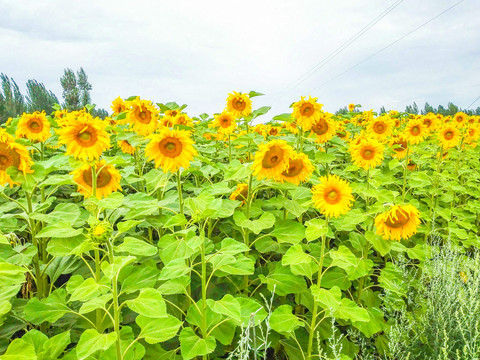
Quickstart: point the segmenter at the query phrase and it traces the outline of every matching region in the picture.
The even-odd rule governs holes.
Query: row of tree
[[[25,97],[21,92],[18,85],[15,80],[2,73],[0,76],[1,85],[0,92],[0,124],[4,123],[9,117],[15,117],[25,112],[44,111],[50,115],[60,104],[56,95],[51,91],[47,90],[44,84],[34,80],[28,80],[26,83],[26,92]],[[92,90],[92,86],[88,81],[88,77],[83,68],[75,72],[68,68],[64,70],[64,75],[60,78],[60,82],[63,89],[62,96],[64,101],[61,105],[61,108],[71,111],[83,109],[87,105],[91,103],[90,91]],[[97,116],[104,118],[109,115],[106,110],[93,108],[91,112],[93,116]]]

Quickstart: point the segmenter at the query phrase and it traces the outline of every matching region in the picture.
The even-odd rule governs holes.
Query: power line
[[[480,98],[480,96],[476,98],[466,109],[466,110],[470,109],[471,106],[477,102]]]
[[[273,100],[277,100],[287,93],[289,91],[299,85],[315,72],[327,64],[366,32],[405,0],[398,0],[391,5],[354,35],[339,47],[331,53],[325,58],[316,64],[309,70],[303,74],[289,85],[288,85],[282,90],[278,92],[276,98]]]
[[[416,28],[386,46],[354,65],[332,78],[328,80],[316,87],[312,89],[309,93],[320,88],[358,66],[372,58],[400,41],[418,30],[436,19],[448,11],[457,6],[466,0],[461,0],[459,1],[442,12]]]

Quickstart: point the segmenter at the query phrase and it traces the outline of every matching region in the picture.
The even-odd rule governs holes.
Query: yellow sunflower
[[[0,186],[9,183],[11,188],[15,183],[12,180],[10,176],[6,171],[11,166],[15,167],[24,174],[33,172],[30,169],[32,162],[27,149],[22,145],[14,142],[12,136],[6,133],[4,129],[0,129]]]
[[[355,110],[355,104],[351,103],[348,105],[348,109],[351,113],[352,112]]]
[[[58,110],[54,112],[54,117],[57,119],[61,119],[65,117],[68,113],[68,110],[64,109],[65,110]]]
[[[130,144],[127,140],[121,140],[117,142],[117,143],[120,148],[124,153],[133,155],[135,151],[135,147]]]
[[[325,143],[331,139],[336,133],[336,129],[337,127],[335,121],[332,119],[331,114],[325,113],[320,113],[319,118],[312,124],[311,129],[312,133],[316,134],[316,143]]]
[[[181,125],[193,127],[193,120],[185,113],[181,113],[176,116],[176,123],[179,125]]]
[[[474,147],[476,147],[476,143],[480,137],[480,131],[479,124],[477,123],[470,123],[468,127],[465,134],[465,140],[464,142],[473,146]]]
[[[468,121],[468,115],[463,112],[459,112],[457,113],[456,113],[453,119],[457,126],[459,127],[463,127]]]
[[[374,119],[368,124],[367,129],[368,133],[375,138],[381,141],[386,140],[391,135],[393,131],[394,123],[393,119],[390,116],[386,115]]]
[[[211,127],[215,127],[219,133],[226,135],[230,135],[234,131],[236,127],[236,123],[235,118],[232,114],[226,111],[225,111],[220,114],[218,114],[214,115],[214,121],[212,122]]]
[[[265,144],[260,144],[258,152],[256,153],[252,167],[253,173],[259,180],[265,178],[279,181],[283,181],[283,177],[282,173],[288,169],[289,165],[289,160],[294,156],[294,151],[291,146],[287,144],[285,140],[273,140]]]
[[[375,223],[377,230],[377,234],[382,236],[385,240],[396,240],[407,239],[416,233],[420,222],[420,213],[413,205],[394,205],[387,211],[376,216]]]
[[[432,132],[433,131],[437,128],[438,122],[438,120],[434,113],[428,113],[427,115],[423,116],[423,123],[426,127],[428,131]]]
[[[96,197],[100,199],[101,198],[106,197],[114,191],[121,190],[120,181],[121,177],[119,172],[112,165],[106,164],[105,160],[96,161],[95,167],[96,171]],[[73,171],[73,179],[78,185],[78,192],[83,194],[85,198],[93,195],[93,185],[92,168],[90,164],[84,164],[83,166]]]
[[[45,111],[39,112],[37,111],[32,114],[25,113],[20,117],[15,135],[16,137],[21,138],[27,138],[33,141],[37,141],[44,142],[51,136],[50,131],[50,124],[46,117]]]
[[[384,145],[375,139],[371,139],[367,140],[363,140],[357,145],[351,145],[349,149],[354,163],[358,166],[366,170],[370,168],[374,168],[382,163],[384,156],[383,154],[384,150]]]
[[[238,183],[236,190],[230,195],[229,199],[232,200],[237,200],[242,202],[242,205],[245,204],[248,197],[248,184],[244,183],[240,183],[239,185]]]
[[[141,100],[137,98],[127,103],[129,108],[126,119],[128,123],[133,126],[133,130],[137,133],[141,135],[146,136],[154,133],[157,128],[158,112],[151,102],[147,100]]]
[[[85,160],[91,160],[98,159],[104,150],[110,147],[110,135],[104,130],[108,125],[108,123],[102,121],[98,118],[93,118],[89,113],[84,113],[77,117],[75,121],[69,121],[65,123],[63,127],[57,130],[60,144],[66,144],[67,148],[66,155],[73,155],[75,158]]]
[[[123,99],[119,96],[112,102],[111,108],[113,112],[113,115],[117,115],[127,110],[127,105]]]
[[[438,135],[437,135],[440,142],[444,149],[448,149],[457,146],[460,141],[461,137],[460,130],[452,123],[448,123],[450,124],[446,124],[443,128],[439,130]]]
[[[298,128],[295,122],[293,121],[291,122],[283,122],[282,125],[285,129],[293,134],[298,134]]]
[[[406,139],[409,144],[417,144],[423,141],[428,134],[427,128],[424,124],[422,119],[414,118],[409,120],[403,133],[403,137]]]
[[[348,212],[352,206],[354,199],[352,195],[352,190],[347,181],[341,179],[336,175],[328,175],[320,178],[321,183],[312,188],[312,199],[314,206],[320,210],[326,217],[334,217],[336,218]]]
[[[394,151],[393,157],[398,159],[402,159],[406,156],[408,144],[406,140],[403,137],[399,136],[395,136],[390,142],[390,146]]]
[[[310,160],[306,154],[302,153],[294,153],[293,157],[289,160],[289,164],[287,169],[281,174],[284,181],[292,183],[298,185],[302,182],[307,181],[313,172],[314,168]]]
[[[316,121],[318,121],[320,117],[320,113],[323,105],[317,102],[317,98],[312,98],[310,95],[307,101],[305,96],[302,96],[300,101],[296,102],[292,104],[293,109],[292,118],[294,118],[298,126],[299,126],[305,131],[309,131],[312,127]]]
[[[268,125],[267,128],[267,132],[269,136],[274,136],[278,135],[280,131],[280,127],[276,126]]]
[[[176,122],[176,116],[174,117],[170,115],[166,115],[160,119],[161,126],[165,127],[166,128],[172,128],[175,126]]]
[[[193,146],[193,142],[188,131],[180,130],[173,130],[164,128],[159,134],[154,134],[149,136],[150,140],[145,149],[145,155],[148,156],[148,160],[154,160],[156,168],[161,167],[164,173],[167,173],[168,171],[175,172],[180,168],[186,169],[190,166],[190,162],[197,154],[197,152]]]
[[[239,93],[234,91],[233,93],[229,93],[226,102],[226,110],[230,113],[236,118],[245,117],[249,115],[252,111],[252,104],[251,100],[247,94]]]

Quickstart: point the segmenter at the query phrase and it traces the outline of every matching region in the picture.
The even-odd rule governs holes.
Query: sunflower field
[[[419,115],[395,112],[377,114],[350,103],[348,114],[334,115],[324,111],[316,98],[304,97],[292,104],[292,112],[271,117],[266,124],[254,119],[268,113],[270,107],[253,108],[254,98],[262,93],[230,93],[221,113],[190,118],[185,111],[186,105],[154,103],[135,97],[113,100],[111,118],[93,118],[88,110],[68,112],[59,108],[52,115],[38,112],[13,118],[0,128],[0,355],[0,359],[130,360],[143,359],[383,359],[394,358],[390,336],[399,316],[420,311],[409,306],[406,273],[419,283],[431,284],[426,264],[435,261],[435,249],[448,242],[461,256],[461,271],[452,278],[462,295],[479,270],[474,254],[479,246],[480,196],[478,189],[480,174],[480,117],[458,113],[450,118],[435,114]],[[465,346],[443,349],[467,358]]]

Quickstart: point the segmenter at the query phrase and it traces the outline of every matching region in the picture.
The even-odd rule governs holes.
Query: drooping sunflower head
[[[393,157],[397,158],[398,159],[403,159],[406,155],[408,144],[408,143],[404,138],[400,136],[395,136],[397,137],[392,138],[390,142],[390,146],[394,152]]]
[[[288,169],[289,164],[289,160],[293,157],[294,153],[293,149],[283,140],[273,140],[265,144],[260,144],[259,149],[255,155],[255,157],[252,168],[253,170],[253,174],[259,179],[265,178],[279,181],[283,181],[282,171],[283,172]]]
[[[50,124],[46,117],[45,111],[40,112],[36,111],[35,113],[29,114],[25,113],[20,117],[15,135],[19,138],[27,138],[33,141],[37,141],[44,142],[51,136],[50,131]]]
[[[232,114],[236,118],[245,117],[249,115],[252,111],[252,102],[248,94],[241,93],[233,91],[235,92],[229,94],[226,101],[226,111]]]
[[[304,96],[302,96],[300,101],[296,102],[292,104],[293,109],[292,118],[294,118],[297,124],[305,131],[309,131],[312,127],[315,122],[320,118],[320,113],[323,105],[317,102],[317,98],[312,98],[310,95],[308,99]]]
[[[454,123],[447,123],[444,127],[439,130],[437,136],[440,142],[444,149],[448,149],[454,147],[459,143],[461,139],[461,135],[460,131]]]
[[[423,124],[423,120],[418,118],[413,118],[409,120],[403,133],[403,137],[406,139],[409,144],[417,144],[423,141],[428,134],[427,127]]]
[[[95,163],[96,181],[95,197],[100,199],[101,198],[106,197],[114,191],[121,190],[120,181],[121,177],[119,172],[112,165],[108,164],[103,159]],[[78,185],[78,189],[77,191],[87,197],[93,196],[93,178],[92,167],[89,163],[84,165],[73,171],[73,179]]]
[[[124,153],[133,155],[135,152],[135,147],[130,144],[127,140],[121,140],[117,142],[117,144]]]
[[[127,110],[127,105],[123,99],[119,96],[112,102],[111,108],[113,112],[113,115],[117,115]]]
[[[413,205],[394,205],[388,210],[378,215],[375,219],[375,223],[377,230],[377,234],[382,236],[385,240],[396,240],[407,239],[416,233],[420,222],[420,213]]]
[[[240,183],[239,185],[238,183],[236,190],[231,194],[229,198],[230,200],[234,200],[241,201],[242,205],[246,203],[248,196],[248,184],[244,183]]]
[[[128,107],[129,107],[126,119],[128,123],[132,126],[134,131],[139,134],[145,136],[152,134],[157,129],[158,123],[158,112],[151,102],[147,100],[141,100],[138,98],[135,99],[127,103]]]
[[[321,213],[328,217],[334,217],[336,218],[348,212],[352,206],[354,199],[352,194],[352,190],[347,181],[341,179],[336,175],[329,175],[320,178],[321,183],[312,188],[312,200],[315,207],[319,209]]]
[[[383,154],[384,150],[384,145],[375,139],[367,139],[362,141],[357,145],[351,145],[349,148],[354,164],[366,170],[370,168],[374,168],[382,163],[384,156]]]
[[[335,121],[332,117],[331,114],[327,113],[320,112],[318,120],[312,123],[311,129],[312,133],[316,135],[316,142],[321,143],[325,143],[331,139],[335,135],[337,127]]]
[[[352,112],[354,111],[356,106],[355,105],[354,103],[350,103],[348,106],[348,110],[351,112]]]
[[[108,123],[102,121],[98,118],[93,118],[89,113],[83,113],[82,115],[77,117],[75,121],[69,121],[65,123],[63,127],[57,130],[59,134],[59,144],[66,144],[67,148],[66,155],[73,155],[75,158],[85,160],[91,160],[98,159],[104,150],[110,147],[110,135],[104,130],[108,125]]]
[[[314,167],[311,162],[307,155],[303,153],[295,153],[291,159],[290,157],[288,168],[282,172],[282,176],[284,181],[292,183],[298,185],[302,182],[307,181],[310,177],[314,170]]]
[[[31,172],[30,167],[32,164],[32,162],[27,149],[23,145],[16,143],[8,137],[0,133],[0,180],[0,185],[3,185],[7,183],[12,187],[15,184],[12,180],[10,176],[6,171],[9,167],[13,166],[25,174]],[[1,140],[4,139],[8,141]]]
[[[217,128],[217,131],[222,134],[226,135],[230,135],[234,131],[236,127],[236,123],[234,115],[226,111],[225,111],[220,114],[218,114],[214,115],[214,120],[211,126]]]
[[[197,152],[193,146],[193,142],[188,131],[180,130],[174,130],[166,128],[163,128],[159,134],[150,135],[150,140],[145,149],[145,154],[149,160],[154,160],[156,168],[161,167],[164,173],[167,173],[168,171],[175,172],[181,168],[186,169],[190,166],[190,162],[197,154]]]
[[[394,126],[394,122],[392,118],[388,115],[384,115],[374,119],[368,124],[367,129],[368,133],[373,137],[381,141],[386,140],[392,134]]]

